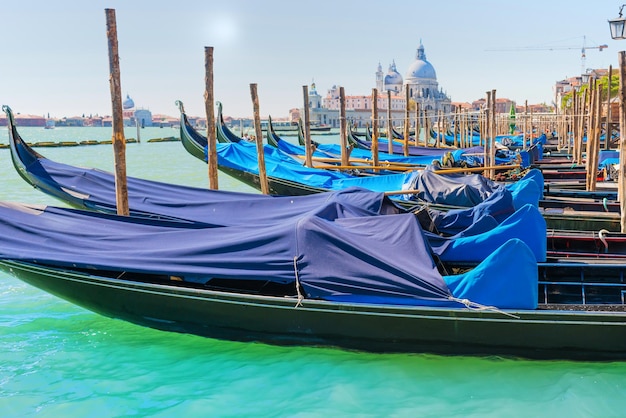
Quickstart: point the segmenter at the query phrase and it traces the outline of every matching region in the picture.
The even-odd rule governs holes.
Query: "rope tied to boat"
[[[456,298],[452,296],[449,296],[448,299],[455,302],[462,304],[467,308],[471,310],[478,311],[490,311],[503,314],[503,315],[511,317],[515,319],[520,319],[520,317],[516,315],[506,312],[494,306],[488,306],[473,302],[468,299],[464,299]]]
[[[302,306],[302,302],[304,298],[300,290],[300,285],[298,273],[297,262],[297,256],[294,256],[293,261],[294,266],[295,282],[297,294],[298,298],[296,303],[295,308]]]

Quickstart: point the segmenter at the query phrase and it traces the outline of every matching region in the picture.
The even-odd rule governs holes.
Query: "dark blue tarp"
[[[257,280],[286,284],[301,285],[306,297],[357,302],[456,305],[442,277],[437,270],[417,219],[411,214],[375,215],[358,207],[331,201],[308,212],[272,224],[210,228],[191,223],[170,222],[49,207],[42,210],[9,204],[0,204],[0,259],[18,260],[70,269],[78,268],[93,271],[131,272],[175,276],[194,283],[204,283],[213,278],[239,280]],[[523,281],[528,286],[537,286],[537,269],[531,252],[531,258],[520,257],[521,251],[513,258],[497,258],[498,262],[476,270],[476,275],[468,275],[468,281],[504,280],[499,274],[500,264],[514,264],[525,274],[505,279]],[[523,294],[517,302],[517,307],[522,308],[537,303]],[[490,295],[484,302],[498,307],[498,295]],[[516,297],[503,287],[504,301]]]
[[[506,186],[488,179],[480,174],[438,174],[429,167],[412,178],[411,188],[421,191],[416,196],[421,200],[427,202],[462,207],[472,207],[482,202],[498,190],[505,188],[511,192],[514,207],[519,208],[529,203],[537,206],[543,190],[543,184],[540,189],[537,185],[539,180],[534,174],[527,179],[526,178]]]
[[[381,193],[365,193],[355,188],[343,190],[337,193],[324,193],[298,197],[278,196],[210,190],[128,177],[127,181],[128,187],[129,207],[134,214],[152,214],[156,217],[189,220],[215,226],[225,226],[254,223],[258,224],[272,222],[278,219],[295,216],[315,208],[330,199],[344,201],[369,211],[381,214],[397,213],[401,210]],[[53,189],[60,189],[64,195],[62,200],[75,199],[76,203],[89,208],[116,213],[116,200],[113,174],[101,170],[76,167],[41,158],[32,162],[28,170],[37,176],[37,182],[44,188],[43,182]],[[237,207],[237,213],[231,211],[234,203]]]

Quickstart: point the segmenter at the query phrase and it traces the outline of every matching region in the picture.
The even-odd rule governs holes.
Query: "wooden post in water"
[[[416,100],[415,115],[415,129],[414,144],[415,146],[419,146],[420,126],[420,109],[419,104]]]
[[[313,167],[312,156],[312,145],[310,132],[309,97],[308,90],[308,86],[304,84],[303,88],[304,110],[304,119],[305,153],[305,165],[308,167]]]
[[[348,166],[349,164],[348,146],[347,139],[347,128],[346,113],[345,92],[344,87],[340,87],[339,91],[340,97],[340,135],[341,157],[341,162],[342,166]]]
[[[110,87],[112,107],[113,127],[113,132],[112,143],[114,151],[115,182],[116,194],[116,206],[118,215],[129,216],[128,191],[126,170],[125,147],[125,142],[123,122],[123,115],[118,48],[116,21],[115,9],[105,9],[107,30],[110,76]]]
[[[490,121],[491,115],[491,91],[486,91],[486,97],[487,95],[485,110],[485,121],[483,124],[484,128],[485,129],[481,128],[481,136],[484,136],[484,140],[483,163],[485,167],[490,166],[490,150],[489,150],[491,131],[490,132],[491,125]],[[486,171],[482,174],[486,177],[488,177],[488,172]]]
[[[257,84],[251,82],[250,87],[251,96],[253,104],[253,109],[255,129],[255,139],[257,151],[258,161],[259,178],[262,194],[269,194],[269,188],[265,165],[263,139],[262,132],[259,109],[259,103],[257,91]]]
[[[522,142],[523,140],[523,150],[527,150],[527,139],[528,119],[528,100],[525,100],[524,120],[523,133]]]
[[[137,143],[139,143],[141,142],[140,133],[140,120],[136,118],[135,121],[137,137]]]
[[[575,160],[577,164],[582,165],[583,161],[583,151],[585,131],[585,125],[587,109],[587,100],[589,93],[588,89],[584,90],[579,102],[578,127],[578,135],[575,141],[576,147],[576,156]]]
[[[593,147],[594,133],[593,131],[595,127],[594,118],[596,116],[595,111],[595,101],[597,93],[595,87],[595,78],[589,77],[588,90],[590,94],[588,115],[587,122],[587,134],[585,166],[586,170],[586,190],[590,191],[590,174],[591,170],[590,168],[592,163]]]
[[[588,141],[588,153],[587,157],[588,161],[588,191],[596,191],[598,164],[599,159],[600,143],[601,115],[601,87],[599,83],[596,83],[594,90],[592,105],[593,111],[591,121],[591,142]]]
[[[407,157],[409,156],[409,143],[410,123],[409,104],[410,98],[409,89],[406,85],[405,92],[405,112],[404,131],[403,133],[404,137],[403,148],[404,156]]]
[[[620,134],[619,145],[619,166],[618,189],[618,199],[620,203],[621,225],[621,232],[626,234],[626,141],[623,134],[626,133],[626,51],[619,51],[619,89],[618,93],[619,97],[619,130]]]
[[[606,121],[605,140],[604,147],[606,150],[610,149],[610,144],[612,135],[611,112],[611,91],[612,69],[612,65],[609,65],[609,69],[607,81],[607,108]]]
[[[460,120],[460,111],[457,109],[455,109],[454,116],[454,127],[453,136],[454,134],[453,144],[455,148],[459,147],[459,136],[460,132],[459,128]]]
[[[388,143],[388,153],[393,155],[393,144],[392,123],[392,117],[391,106],[392,102],[391,95],[391,91],[387,89],[387,126],[386,135]]]
[[[376,88],[372,88],[372,138],[371,151],[373,159],[374,166],[378,166],[379,164],[378,138],[379,134],[378,117],[378,92]]]
[[[489,152],[490,150],[489,162],[490,168],[488,172],[488,177],[493,180],[495,177],[495,169],[493,168],[495,165],[495,147],[496,127],[497,129],[496,120],[496,91],[494,88],[491,93],[491,122],[490,137],[490,141]]]
[[[209,183],[209,188],[215,190],[219,189],[218,182],[218,170],[215,120],[214,109],[213,69],[213,47],[205,47],[205,91],[204,95],[206,118],[207,116],[207,159]]]

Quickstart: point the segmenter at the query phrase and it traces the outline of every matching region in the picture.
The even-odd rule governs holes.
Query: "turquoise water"
[[[279,347],[261,344],[230,342],[152,330],[94,314],[0,273],[0,417],[111,417],[132,416],[193,417],[197,416],[312,417],[324,416],[399,417],[626,417],[626,362],[599,363],[421,355],[379,355],[325,348],[297,347]],[[128,175],[201,187],[208,185],[206,165],[187,154],[179,142],[145,143],[147,139],[177,135],[174,129],[146,128],[141,132],[143,143],[127,145]],[[59,205],[56,201],[34,190],[19,178],[12,166],[8,149],[0,149],[0,200]],[[52,159],[70,164],[113,170],[111,145],[61,148],[37,148],[39,152]],[[19,131],[27,141],[73,141],[110,139],[110,128],[23,128]],[[245,191],[250,189],[220,175],[220,188]],[[7,143],[6,129],[0,127],[0,143]],[[136,137],[136,129],[128,129],[126,137]]]

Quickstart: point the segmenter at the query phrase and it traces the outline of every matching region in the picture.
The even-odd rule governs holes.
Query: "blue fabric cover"
[[[327,190],[338,190],[350,187],[359,187],[379,192],[409,190],[414,189],[420,190],[419,194],[397,195],[395,199],[409,200],[418,199],[423,201],[465,207],[473,206],[484,200],[495,190],[503,186],[478,174],[456,174],[442,175],[428,169],[404,173],[365,177],[357,177],[341,172],[305,167],[302,162],[271,146],[265,146],[264,154],[267,176],[287,180]],[[258,165],[255,144],[243,142],[237,143],[217,144],[218,164],[258,175]],[[539,192],[529,190],[527,195],[519,188],[516,194],[522,199],[517,208],[532,201],[532,196]]]
[[[517,239],[513,239],[508,241],[495,252],[488,257],[476,268],[466,273],[453,276],[443,276],[450,290],[456,297],[464,298],[489,306],[497,298],[498,302],[496,306],[503,309],[507,308],[514,309],[536,309],[538,302],[538,276],[537,269],[530,261],[535,259],[533,253],[524,243]],[[495,264],[499,266],[498,272],[494,275],[488,267]],[[500,263],[504,259],[516,260],[508,264]]]
[[[494,228],[483,231],[476,227],[467,229],[452,237],[442,237],[428,233],[428,238],[434,251],[442,261],[469,262],[481,262],[507,241],[513,238],[519,239],[525,243],[534,255],[536,261],[541,262],[546,261],[547,253],[547,240],[546,223],[538,208],[528,203]]]
[[[302,196],[295,198],[204,189],[127,177],[129,204],[131,214],[156,218],[185,220],[204,223],[208,226],[224,226],[255,223],[271,223],[280,218],[297,216],[329,200],[349,201],[353,205],[380,214],[400,213],[400,209],[381,193],[373,193],[355,188],[346,189],[337,193],[325,193]],[[110,173],[101,170],[76,167],[52,161],[45,158],[38,158],[29,162],[28,171],[37,176],[36,181],[39,188],[54,195],[64,201],[71,201],[75,205],[112,213],[116,213],[116,202],[114,176]],[[235,204],[237,208],[236,214],[231,210]]]
[[[430,249],[414,214],[376,215],[354,206],[337,202],[329,202],[301,215],[271,224],[252,227],[248,225],[214,228],[207,228],[199,224],[164,221],[49,207],[42,210],[14,204],[0,204],[0,259],[18,260],[69,269],[86,269],[97,274],[99,270],[142,273],[181,277],[185,281],[205,283],[212,278],[256,280],[288,284],[301,285],[306,298],[362,302],[375,300],[379,303],[399,303],[417,305],[457,306],[458,302],[449,301],[451,295],[430,254]],[[501,267],[495,262],[484,275],[493,278]],[[501,258],[498,262],[519,265],[520,258]],[[492,294],[484,303],[499,306],[498,298]],[[526,306],[530,301],[520,299],[519,306]],[[532,262],[530,266],[537,275],[536,263]]]

